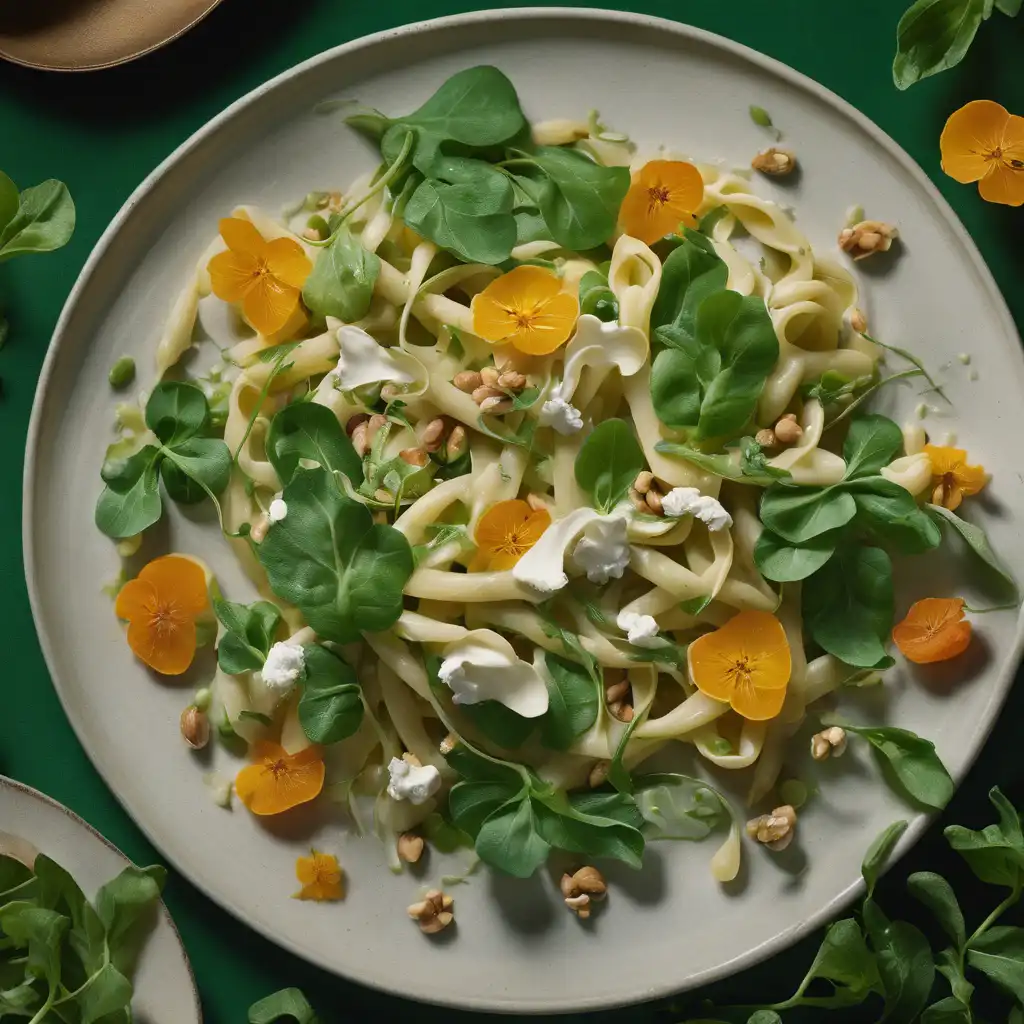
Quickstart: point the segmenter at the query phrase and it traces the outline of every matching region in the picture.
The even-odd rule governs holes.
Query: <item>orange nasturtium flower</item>
[[[958,508],[964,496],[971,496],[981,491],[988,481],[988,475],[982,467],[966,465],[967,451],[958,448],[925,445],[923,452],[928,455],[932,469],[932,503],[952,511]]]
[[[745,610],[737,614],[719,629],[703,635],[689,645],[687,657],[691,679],[700,691],[711,698],[728,703],[742,717],[755,721],[768,720],[778,715],[783,705],[791,672],[791,652],[784,629],[776,616],[763,611]]]
[[[999,104],[989,100],[976,100],[968,103],[949,117],[940,138],[941,166],[945,173],[961,183],[979,182],[979,193],[982,199],[994,203],[1015,206],[1024,205],[1024,117],[1011,114]]]
[[[236,777],[235,787],[238,797],[252,813],[261,816],[279,814],[316,798],[324,786],[325,766],[317,747],[309,747],[295,754],[288,754],[279,744],[263,741],[256,744],[252,753],[254,763],[242,769]]]
[[[343,873],[336,856],[311,849],[311,857],[301,857],[296,860],[296,876],[302,888],[292,897],[301,900],[310,900],[320,902],[337,901],[344,898]]]
[[[547,355],[567,341],[572,332],[579,314],[579,304],[575,295],[562,290],[562,281],[556,274],[542,267],[523,265],[504,274],[492,282],[472,299],[473,332],[491,343],[510,343],[521,352],[531,355]]]
[[[128,581],[119,591],[115,605],[116,616],[128,622],[127,637],[130,648],[139,659],[162,675],[178,675],[184,673],[193,661],[197,646],[196,619],[210,608],[205,571],[197,562],[179,555],[168,555],[153,560],[144,567],[137,578]]]
[[[681,222],[693,228],[697,223],[693,213],[703,200],[703,183],[700,173],[694,165],[680,161],[655,160],[645,164],[635,176],[620,209],[620,226],[625,233],[649,245],[666,235],[678,231]]]
[[[907,659],[918,664],[926,664],[951,659],[962,653],[970,643],[972,628],[970,622],[964,619],[964,601],[959,598],[927,598],[919,601],[912,605],[906,617],[894,627],[892,635],[895,645]]]
[[[296,240],[284,237],[266,241],[250,221],[239,218],[226,218],[219,221],[220,233],[228,249],[214,256],[208,263],[212,289],[215,295],[227,302],[241,302],[244,316],[256,331],[265,336],[273,335],[286,325],[299,308],[301,290],[312,269],[312,263]]]
[[[486,511],[478,522],[475,533],[478,550],[470,566],[471,571],[499,571],[511,569],[537,542],[551,523],[550,513],[546,509],[534,510],[526,501],[514,499],[499,502]]]

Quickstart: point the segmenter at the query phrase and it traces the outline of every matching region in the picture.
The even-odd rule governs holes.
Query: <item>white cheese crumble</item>
[[[640,614],[633,612],[620,612],[616,620],[617,627],[627,634],[628,642],[635,646],[650,648],[661,646],[661,641],[658,635],[658,626],[656,621],[652,616]]]
[[[543,594],[553,593],[567,585],[569,579],[562,568],[566,551],[587,524],[602,517],[593,508],[580,508],[554,523],[546,529],[537,542],[513,567],[512,572],[514,579]]]
[[[627,536],[629,522],[624,515],[612,515],[591,521],[584,529],[583,534],[573,551],[572,560],[577,567],[585,572],[590,581],[599,584],[606,584],[610,578],[621,578],[630,561],[630,550]]]
[[[487,629],[468,631],[464,637],[447,645],[443,652],[443,660],[438,673],[440,681],[452,690],[454,704],[471,705],[487,700],[496,700],[523,717],[534,718],[544,714],[548,707],[548,689],[536,666],[519,659],[510,643],[498,633]]]
[[[275,498],[269,506],[268,515],[270,522],[274,523],[279,522],[285,519],[288,513],[288,507],[286,502],[280,498]]]
[[[418,360],[401,350],[393,350],[379,345],[375,339],[363,329],[350,325],[344,325],[338,329],[337,336],[340,348],[340,352],[335,374],[340,389],[347,391],[370,384],[387,381],[399,384],[410,385],[417,381]]]
[[[423,804],[440,790],[442,782],[439,770],[432,765],[415,766],[402,759],[392,758],[388,766],[390,782],[387,788],[388,796],[397,801],[406,800],[417,805]]]
[[[292,688],[303,673],[305,665],[303,648],[299,645],[286,642],[277,642],[271,647],[261,672],[262,679],[268,688],[282,693]]]
[[[695,487],[676,487],[661,499],[665,515],[671,518],[677,518],[690,514],[705,523],[711,531],[718,531],[731,526],[733,521],[731,516],[717,499],[703,495]]]
[[[557,433],[568,436],[583,429],[583,421],[581,411],[562,398],[556,391],[551,398],[543,403],[539,417],[540,426],[552,427]]]

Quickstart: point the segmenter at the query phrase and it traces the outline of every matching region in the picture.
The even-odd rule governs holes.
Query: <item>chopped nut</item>
[[[399,451],[399,458],[403,461],[410,465],[422,468],[429,462],[429,457],[426,451],[421,448],[406,448]]]
[[[795,170],[797,163],[795,154],[788,150],[777,147],[773,147],[756,155],[751,164],[753,169],[770,176],[787,176]]]
[[[650,511],[643,496],[636,489],[631,487],[629,491],[629,498],[637,511],[646,513]]]
[[[569,898],[574,896],[575,892],[572,875],[568,873],[564,873],[560,880],[559,887],[563,897]]]
[[[353,429],[350,435],[353,447],[357,455],[363,457],[368,453],[370,445],[367,436],[368,427],[366,420],[356,425]]]
[[[402,758],[406,763],[413,767],[417,768],[422,767],[422,762],[414,753],[407,751],[403,753]]]
[[[859,333],[863,333],[867,331],[867,323],[865,315],[860,308],[854,307],[850,313],[850,324],[853,330]]]
[[[586,865],[578,870],[572,877],[571,881],[576,892],[585,893],[593,897],[603,896],[607,891],[607,884],[602,874],[594,866]]]
[[[525,500],[532,510],[537,511],[546,511],[550,509],[548,501],[542,496],[532,492],[527,495]]]
[[[406,911],[410,917],[418,921],[421,931],[427,934],[436,934],[449,926],[455,918],[452,912],[454,900],[439,890],[432,890],[425,894],[424,899],[409,906]]]
[[[748,821],[746,827],[747,834],[774,851],[784,850],[792,842],[797,818],[796,810],[789,804],[776,808],[770,813]]]
[[[438,451],[441,447],[448,432],[448,425],[443,417],[438,417],[428,422],[421,432],[420,439],[424,449],[431,453]]]
[[[859,260],[878,252],[888,251],[891,247],[893,239],[898,238],[898,229],[893,225],[881,221],[864,220],[851,227],[844,228],[839,234],[838,243],[843,250],[852,254],[855,260]]]
[[[489,413],[493,415],[501,415],[511,410],[513,405],[512,401],[503,397],[492,396],[483,399],[480,403],[480,409],[481,413]]]
[[[773,430],[769,428],[765,428],[758,431],[755,436],[755,442],[763,448],[768,449],[775,447],[777,443],[777,439]]]
[[[624,679],[606,686],[605,695],[607,704],[612,704],[621,701],[626,697],[630,690],[630,684],[628,680]]]
[[[847,737],[844,729],[837,727],[831,727],[816,734],[812,737],[811,746],[812,757],[816,760],[821,761],[825,760],[832,756],[839,757],[845,752],[847,745]]]
[[[648,471],[641,471],[634,482],[633,487],[639,494],[646,495],[651,489],[654,482],[654,474]]]
[[[493,398],[503,399],[507,398],[504,392],[497,388],[489,385],[484,384],[474,390],[471,397],[476,404],[480,405],[488,399]]]
[[[368,422],[370,418],[369,414],[365,413],[358,413],[350,418],[345,425],[345,433],[351,438],[357,427]]]
[[[597,788],[605,783],[607,780],[611,763],[609,759],[603,759],[596,762],[592,768],[588,776],[588,785],[592,788]]]
[[[210,735],[210,727],[207,715],[194,704],[186,708],[182,713],[180,719],[180,728],[181,734],[186,743],[194,749],[201,749],[207,745]]]
[[[591,914],[591,910],[590,906],[591,900],[590,896],[586,894],[581,894],[574,897],[566,897],[564,901],[566,906],[576,914],[580,919],[585,920],[589,918]]]
[[[657,515],[662,515],[663,511],[662,496],[657,489],[653,487],[645,493],[645,501],[649,511]]]
[[[387,425],[388,421],[385,415],[378,413],[373,413],[370,417],[367,423],[367,429],[368,439],[371,443],[379,430],[383,427]]]
[[[270,523],[269,517],[263,513],[251,528],[249,535],[252,541],[256,543],[261,543],[266,537]]]
[[[490,387],[495,387],[498,383],[500,372],[495,366],[487,366],[481,369],[480,374],[483,384]]]
[[[481,386],[483,382],[481,373],[474,371],[464,371],[457,373],[453,380],[453,385],[460,390],[466,393],[471,393]]]
[[[455,733],[450,732],[441,742],[439,746],[439,751],[444,755],[446,755],[454,749],[458,742],[458,738]]]
[[[499,375],[496,382],[496,386],[506,389],[515,391],[519,391],[525,388],[527,383],[527,378],[521,373],[514,371],[505,371]]]
[[[778,443],[785,445],[791,445],[798,441],[803,435],[803,429],[797,421],[795,414],[789,413],[780,418],[774,427],[774,434]]]
[[[403,833],[398,837],[396,845],[398,857],[405,863],[413,864],[419,861],[423,853],[425,845],[423,837],[412,833]]]
[[[452,430],[444,447],[444,453],[445,461],[452,462],[456,460],[465,452],[468,442],[468,437],[465,429],[461,424],[457,424]]]
[[[611,714],[620,721],[627,723],[633,720],[634,714],[634,710],[631,704],[625,701],[621,700],[608,704],[608,709]]]

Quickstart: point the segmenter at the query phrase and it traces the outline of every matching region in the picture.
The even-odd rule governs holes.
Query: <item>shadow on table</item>
[[[114,121],[121,123],[153,120],[219,86],[222,81],[238,74],[240,64],[258,67],[265,53],[280,47],[282,31],[297,23],[316,6],[316,0],[288,0],[288,20],[283,23],[279,3],[252,3],[245,0],[225,0],[202,22],[173,43],[133,62],[100,71],[69,73],[44,72],[0,62],[0,92],[9,90],[30,104],[43,109],[47,116],[105,126]],[[61,10],[88,0],[63,0],[45,5],[46,11]],[[37,9],[34,3],[16,7]]]

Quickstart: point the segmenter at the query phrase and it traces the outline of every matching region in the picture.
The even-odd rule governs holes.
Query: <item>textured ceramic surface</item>
[[[115,793],[161,850],[202,889],[261,932],[319,964],[369,984],[423,999],[498,1010],[547,1011],[600,1007],[647,998],[722,976],[778,949],[833,914],[857,889],[861,856],[871,837],[896,818],[914,814],[888,793],[861,745],[815,770],[822,790],[801,818],[799,843],[777,859],[749,846],[738,883],[719,889],[707,870],[712,846],[660,845],[649,849],[643,873],[612,867],[609,904],[584,927],[560,905],[553,871],[522,882],[481,873],[455,889],[457,929],[427,942],[403,911],[426,883],[453,869],[434,857],[422,875],[391,876],[375,839],[350,836],[341,821],[318,825],[303,816],[263,824],[238,808],[229,814],[210,803],[197,764],[178,736],[177,719],[190,690],[151,677],[131,656],[101,588],[118,570],[117,556],[91,524],[104,448],[110,439],[114,402],[105,379],[110,363],[125,350],[138,357],[143,388],[153,383],[153,349],[174,298],[222,217],[239,201],[275,209],[312,189],[342,188],[374,159],[364,142],[315,105],[329,98],[357,98],[393,114],[415,108],[452,72],[472,64],[495,63],[513,79],[529,117],[580,116],[597,106],[606,122],[648,146],[661,144],[740,166],[771,141],[747,116],[751,101],[767,108],[802,161],[803,173],[792,186],[757,181],[761,193],[796,206],[799,224],[817,248],[831,253],[850,204],[898,224],[904,241],[897,256],[859,265],[869,318],[879,336],[915,349],[936,369],[958,411],[928,414],[933,436],[956,430],[996,480],[975,507],[996,544],[1024,579],[1024,545],[1011,512],[1024,498],[1014,440],[1021,434],[1024,369],[1012,321],[977,251],[945,202],[903,151],[857,112],[807,79],[754,52],[691,28],[637,16],[566,10],[517,10],[447,19],[372,37],[324,54],[259,89],[198,133],[143,184],[99,243],[65,309],[39,385],[24,488],[26,567],[40,637],[57,688],[79,736]],[[931,737],[954,774],[960,778],[984,741],[1017,665],[1021,638],[1015,613],[984,615],[970,654],[947,673],[891,670],[885,687],[843,696],[852,718],[881,718]],[[185,549],[210,560],[230,598],[250,600],[250,591],[211,522],[175,516],[152,550]],[[350,891],[340,906],[316,906],[292,900],[294,858],[313,844],[340,854]],[[928,574],[916,562],[899,600],[937,592],[977,596],[955,561],[932,558]],[[910,387],[891,391],[883,407],[908,417],[921,399]],[[806,742],[796,739],[791,771],[802,774]],[[918,817],[900,848],[906,849],[926,823]],[[956,358],[967,349],[976,381]]]
[[[121,872],[130,863],[126,857],[83,820],[66,808],[35,790],[0,775],[0,831],[25,841],[63,866],[78,882],[88,898],[92,899],[99,887]],[[140,1024],[200,1024],[202,1016],[190,966],[171,916],[161,902],[156,923],[143,949],[134,979],[133,1019]]]

